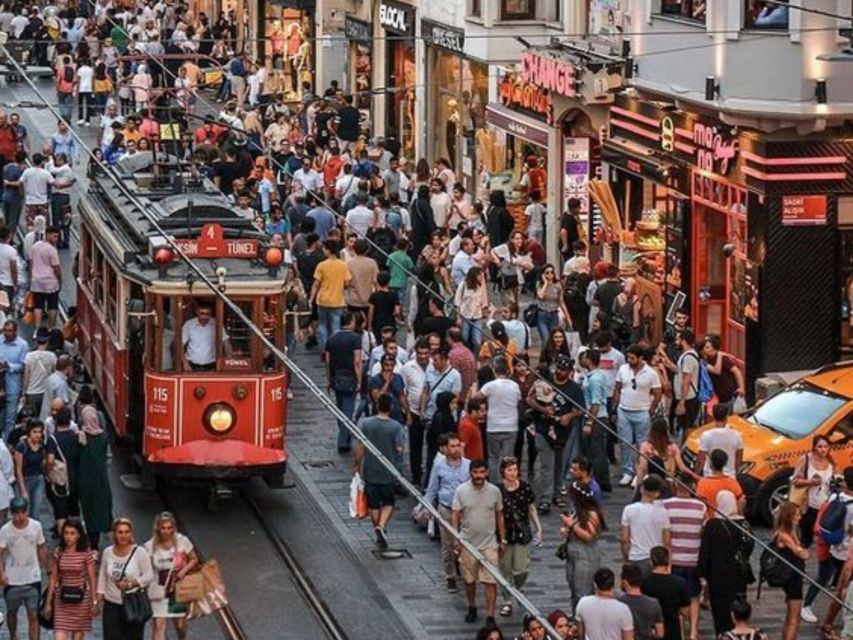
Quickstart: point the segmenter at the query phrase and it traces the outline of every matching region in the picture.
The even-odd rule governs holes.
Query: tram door
[[[142,437],[142,427],[144,423],[144,376],[145,342],[145,326],[141,319],[130,317],[127,323],[127,347],[128,351],[127,368],[128,382],[127,380],[128,422],[129,430],[138,436]],[[131,283],[130,300],[136,300],[140,301],[144,299],[144,293],[141,286],[136,283]]]

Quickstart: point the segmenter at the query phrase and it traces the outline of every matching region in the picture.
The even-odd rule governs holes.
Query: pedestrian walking
[[[2,433],[4,440],[8,435],[14,426],[23,389],[23,378],[28,346],[26,341],[18,335],[18,323],[13,320],[7,320],[3,325],[3,338],[0,342],[0,369],[5,375],[5,406]]]
[[[46,420],[50,415],[53,401],[58,398],[64,401],[66,405],[71,405],[71,397],[70,382],[74,369],[74,361],[69,355],[60,355],[56,361],[56,369],[45,379],[45,389],[43,394],[41,407],[39,416],[42,420]],[[48,335],[48,341],[47,348],[50,348],[50,338]]]
[[[486,431],[486,442],[489,466],[493,471],[493,480],[497,481],[502,460],[513,455],[519,420],[519,406],[522,398],[520,388],[517,382],[509,377],[510,369],[508,361],[505,357],[500,356],[493,359],[491,366],[495,379],[488,382],[475,394],[487,398]]]
[[[179,581],[199,566],[199,561],[192,542],[184,535],[178,532],[176,520],[172,513],[165,511],[155,515],[152,538],[145,543],[144,548],[152,563],[153,579],[147,589],[152,607],[152,640],[167,640],[167,621],[172,620],[178,639],[183,640],[187,637],[187,604],[176,600],[176,587]]]
[[[666,510],[658,500],[665,482],[658,475],[649,475],[641,482],[640,501],[627,505],[623,510],[621,522],[622,526],[620,538],[623,560],[638,563],[646,575],[650,571],[649,558],[652,547],[670,545],[671,524]]]
[[[818,511],[823,504],[829,497],[829,490],[830,482],[835,474],[835,464],[830,451],[830,441],[825,435],[817,435],[812,438],[811,451],[800,458],[797,462],[792,473],[792,480],[793,486],[807,492],[801,505],[804,509],[800,525],[800,536],[803,547],[809,548],[814,538],[814,529]],[[804,610],[812,603],[804,603]]]
[[[783,628],[782,640],[795,640],[798,634],[803,596],[803,580],[802,573],[805,568],[805,563],[809,556],[809,551],[801,545],[799,537],[799,526],[801,514],[798,504],[786,503],[779,507],[774,520],[772,547],[789,563],[797,570],[790,573],[790,578],[783,588],[786,604],[786,610]]]
[[[40,521],[43,516],[43,508],[46,496],[46,481],[45,477],[50,471],[56,451],[55,443],[49,441],[45,444],[44,435],[44,424],[40,421],[31,419],[26,426],[26,436],[17,443],[14,449],[14,456],[17,486],[16,493],[27,500],[29,512],[33,518]]]
[[[325,347],[328,337],[340,330],[342,322],[342,314],[346,306],[344,294],[344,289],[349,286],[352,276],[346,264],[338,258],[338,242],[334,240],[325,240],[324,245],[326,259],[318,264],[314,272],[314,281],[311,291],[310,301],[316,305],[318,314],[317,337],[321,348]]]
[[[82,524],[79,519],[70,518],[59,529],[59,544],[52,557],[43,615],[53,620],[53,635],[56,640],[82,640],[85,634],[92,631],[92,619],[95,613],[96,573],[96,554],[91,550]]]
[[[690,598],[686,583],[681,577],[672,575],[670,563],[670,553],[668,548],[664,546],[655,546],[650,551],[651,573],[643,579],[641,587],[642,593],[656,599],[661,606],[664,622],[663,640],[682,640],[683,619],[688,617],[685,613],[689,612]]]
[[[115,519],[112,526],[112,544],[103,551],[97,582],[97,601],[98,611],[103,613],[103,640],[143,640],[145,623],[128,622],[124,615],[123,594],[147,588],[154,580],[151,558],[145,549],[134,542],[132,521],[124,517]]]
[[[642,593],[641,587],[643,576],[641,568],[636,563],[626,563],[622,565],[621,578],[621,585],[623,593],[618,599],[630,608],[634,624],[634,640],[651,640],[664,637],[664,627],[663,614],[660,603],[656,599]]]
[[[28,352],[24,359],[24,369],[22,387],[24,398],[24,408],[28,409],[31,415],[39,415],[41,411],[48,377],[55,371],[57,360],[57,355],[48,349],[49,331],[44,327],[39,327],[35,333],[35,348]]]
[[[712,427],[703,432],[699,439],[698,453],[695,465],[695,473],[710,477],[713,473],[709,455],[715,448],[724,451],[727,455],[727,462],[724,470],[724,474],[734,478],[743,461],[743,440],[740,433],[729,426],[728,421],[730,411],[727,405],[721,403],[714,406],[712,413],[714,422]]]
[[[457,488],[452,503],[453,513],[452,524],[462,539],[477,549],[489,564],[495,569],[498,565],[500,556],[505,550],[507,544],[501,492],[496,486],[488,482],[489,470],[485,459],[471,460],[470,469],[470,479]],[[495,578],[483,564],[457,541],[456,550],[459,556],[462,577],[464,582],[468,608],[464,621],[471,623],[477,620],[476,591],[477,583],[484,584],[485,596],[486,624],[496,625],[494,617],[497,598],[497,586]]]
[[[341,328],[330,336],[328,340],[322,339],[321,343],[325,345],[324,358],[328,391],[334,391],[336,405],[348,418],[352,418],[355,407],[356,398],[362,386],[363,364],[362,338],[354,331],[355,316],[345,309],[341,314]],[[351,434],[343,423],[339,419],[337,445],[339,455],[351,452]]]
[[[21,606],[25,607],[27,616],[28,639],[39,640],[40,632],[38,613],[42,576],[41,568],[47,566],[47,549],[42,527],[38,520],[30,517],[28,511],[30,502],[24,497],[20,496],[13,499],[10,504],[11,520],[0,528],[0,584],[4,585],[3,594],[6,607],[6,620],[11,638],[18,638],[18,611]]]
[[[395,487],[397,478],[379,459],[359,441],[355,451],[355,469],[359,470],[364,481],[368,507],[376,536],[377,548],[385,551],[388,547],[387,527],[395,509]],[[404,426],[392,417],[393,399],[389,393],[381,392],[376,401],[377,416],[364,419],[360,425],[365,438],[389,461],[396,467],[397,471],[402,471],[402,457],[404,450]]]
[[[33,294],[34,312],[34,323],[36,327],[41,326],[43,317],[46,315],[48,327],[55,327],[59,301],[59,293],[62,287],[62,269],[57,247],[60,236],[59,227],[47,227],[45,239],[35,242],[31,248],[29,257],[31,269],[30,278],[30,290]],[[51,175],[51,184],[53,179]]]
[[[425,496],[429,502],[437,506],[441,519],[452,522],[453,512],[452,502],[457,488],[470,479],[470,459],[463,456],[463,446],[459,436],[447,433],[447,443],[444,457],[438,457],[432,467]],[[440,530],[441,542],[441,552],[448,592],[456,593],[458,576],[457,557],[455,550],[455,538],[442,526]]]
[[[579,637],[598,640],[634,640],[634,624],[631,609],[625,604],[616,599],[614,591],[615,581],[615,576],[612,570],[608,568],[600,568],[595,573],[593,577],[595,593],[582,598],[577,607],[575,614],[579,624]]]
[[[590,487],[574,480],[569,487],[570,510],[561,514],[561,533],[566,539],[566,577],[571,594],[572,610],[577,613],[580,600],[594,593],[594,576],[601,564],[601,551],[598,541],[606,526],[604,515]]]
[[[517,458],[509,456],[500,460],[500,470],[501,482],[499,486],[503,503],[505,530],[507,544],[499,564],[503,577],[520,592],[526,582],[530,566],[531,545],[537,546],[541,544],[543,535],[533,491],[529,484],[520,479],[519,462]],[[504,617],[512,615],[512,600],[508,590],[502,589],[503,602],[498,613]]]
[[[80,405],[78,412],[82,434],[80,438],[80,457],[78,465],[79,482],[78,487],[81,511],[85,524],[90,547],[94,552],[99,549],[100,535],[111,530],[112,524],[112,495],[107,466],[109,446],[104,428],[105,419],[101,417],[94,404]],[[84,397],[89,387],[83,387],[79,396]]]

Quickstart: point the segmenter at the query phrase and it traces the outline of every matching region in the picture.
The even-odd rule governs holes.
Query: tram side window
[[[94,267],[90,273],[92,290],[95,303],[98,308],[103,309],[104,295],[104,260],[103,255],[96,246],[93,246],[93,261]]]
[[[115,331],[117,328],[117,321],[118,299],[119,294],[118,287],[118,282],[116,272],[108,265],[106,269],[107,275],[106,282],[107,282],[106,315],[107,322]]]
[[[230,308],[226,308],[224,312],[225,316],[223,325],[224,333],[222,337],[223,343],[223,352],[233,359],[247,360],[252,358],[252,347],[253,335],[247,325]],[[238,301],[236,304],[249,319],[253,319],[253,301]]]
[[[161,359],[160,370],[165,371],[175,371],[175,321],[174,312],[175,306],[173,298],[163,297],[163,304],[162,313],[159,318],[160,326],[159,330],[160,334],[160,339]]]
[[[282,311],[279,296],[264,298],[263,329],[264,336],[276,345],[280,347],[281,341],[280,337],[282,330]],[[281,370],[281,363],[274,354],[264,345],[262,346],[263,360],[263,367],[265,371]],[[289,316],[292,324],[292,316]]]

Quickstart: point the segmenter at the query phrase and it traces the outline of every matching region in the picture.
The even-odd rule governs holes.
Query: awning
[[[271,4],[293,9],[314,11],[316,7],[316,0],[266,0]]]
[[[514,136],[536,145],[548,148],[551,128],[546,124],[496,104],[489,104],[486,109],[485,117],[486,122]]]

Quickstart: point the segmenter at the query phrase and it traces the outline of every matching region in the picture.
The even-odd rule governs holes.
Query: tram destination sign
[[[255,258],[258,253],[258,241],[253,239],[225,239],[222,226],[218,224],[206,224],[201,228],[200,237],[175,239],[175,243],[188,257],[197,258],[235,258],[248,259]]]

